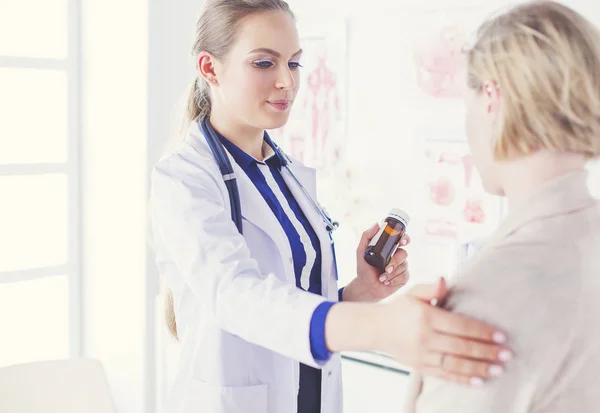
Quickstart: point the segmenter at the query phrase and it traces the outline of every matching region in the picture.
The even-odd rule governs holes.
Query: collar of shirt
[[[270,166],[280,170],[282,165],[279,157],[275,155],[273,148],[265,141],[263,139],[263,151],[265,154],[265,159],[261,162],[245,152],[223,136],[217,132],[218,137],[223,145],[232,156],[237,164],[245,171],[252,165],[257,164],[261,164]]]
[[[583,209],[598,204],[597,200],[592,196],[587,185],[588,171],[574,171],[555,178],[542,185],[527,198],[513,208],[507,215],[494,235],[492,240],[497,240],[512,234],[528,223],[548,217],[565,214]]]

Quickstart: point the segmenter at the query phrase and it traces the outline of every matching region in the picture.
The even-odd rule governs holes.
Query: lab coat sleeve
[[[187,164],[179,155],[173,155],[169,158],[164,159],[154,168],[151,180],[153,231],[163,253],[173,261],[193,293],[209,312],[217,325],[224,330],[254,344],[259,345],[313,367],[319,367],[324,363],[315,359],[311,353],[310,338],[310,325],[314,310],[326,300],[320,296],[300,290],[295,285],[284,282],[273,274],[262,274],[255,259],[252,258],[244,237],[238,232],[212,173]]]

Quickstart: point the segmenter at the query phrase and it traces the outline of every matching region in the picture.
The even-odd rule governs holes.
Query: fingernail
[[[383,283],[387,286],[388,286],[392,283],[390,281],[386,281]]]
[[[378,225],[377,221],[371,228],[372,229],[376,228]]]
[[[389,266],[386,270],[387,273],[390,274],[392,273],[394,268],[392,267],[394,266]]]
[[[481,378],[477,377],[472,377],[470,380],[470,384],[474,386],[479,386],[483,385],[483,380]]]
[[[433,298],[430,300],[430,304],[433,306],[437,306],[438,302],[438,299],[437,298]]]
[[[498,356],[499,360],[506,362],[510,361],[512,358],[512,353],[508,350],[501,350]]]
[[[495,332],[492,337],[492,338],[495,343],[502,344],[506,342],[507,340],[507,339],[504,333],[499,332]]]
[[[501,366],[493,365],[489,367],[489,375],[494,377],[498,377],[502,375],[504,371],[504,370]]]
[[[383,282],[387,280],[387,276],[384,274],[379,277],[380,282]]]

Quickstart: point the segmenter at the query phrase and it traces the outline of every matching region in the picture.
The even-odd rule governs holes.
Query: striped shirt
[[[309,292],[322,295],[321,270],[321,254],[319,238],[285,182],[281,173],[282,165],[280,160],[265,143],[265,148],[270,149],[271,154],[262,163],[246,153],[219,134],[222,144],[232,156],[237,164],[243,169],[267,203],[285,232],[291,248],[297,287]],[[320,412],[321,398],[321,370],[300,364],[300,387],[298,397],[298,413],[315,413]],[[310,336],[311,350],[315,359],[326,361],[331,356],[326,346],[325,337],[325,321],[327,314],[333,303],[325,302],[316,309],[311,320]]]

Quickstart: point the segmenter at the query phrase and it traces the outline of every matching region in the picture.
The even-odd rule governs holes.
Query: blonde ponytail
[[[165,318],[166,324],[170,334],[176,339],[178,339],[177,327],[174,310],[173,296],[171,290],[167,290],[165,297]]]
[[[184,121],[187,125],[198,117],[204,119],[210,115],[211,107],[211,102],[210,95],[208,92],[208,88],[204,80],[200,80],[197,76],[190,88],[187,104],[187,109]]]

